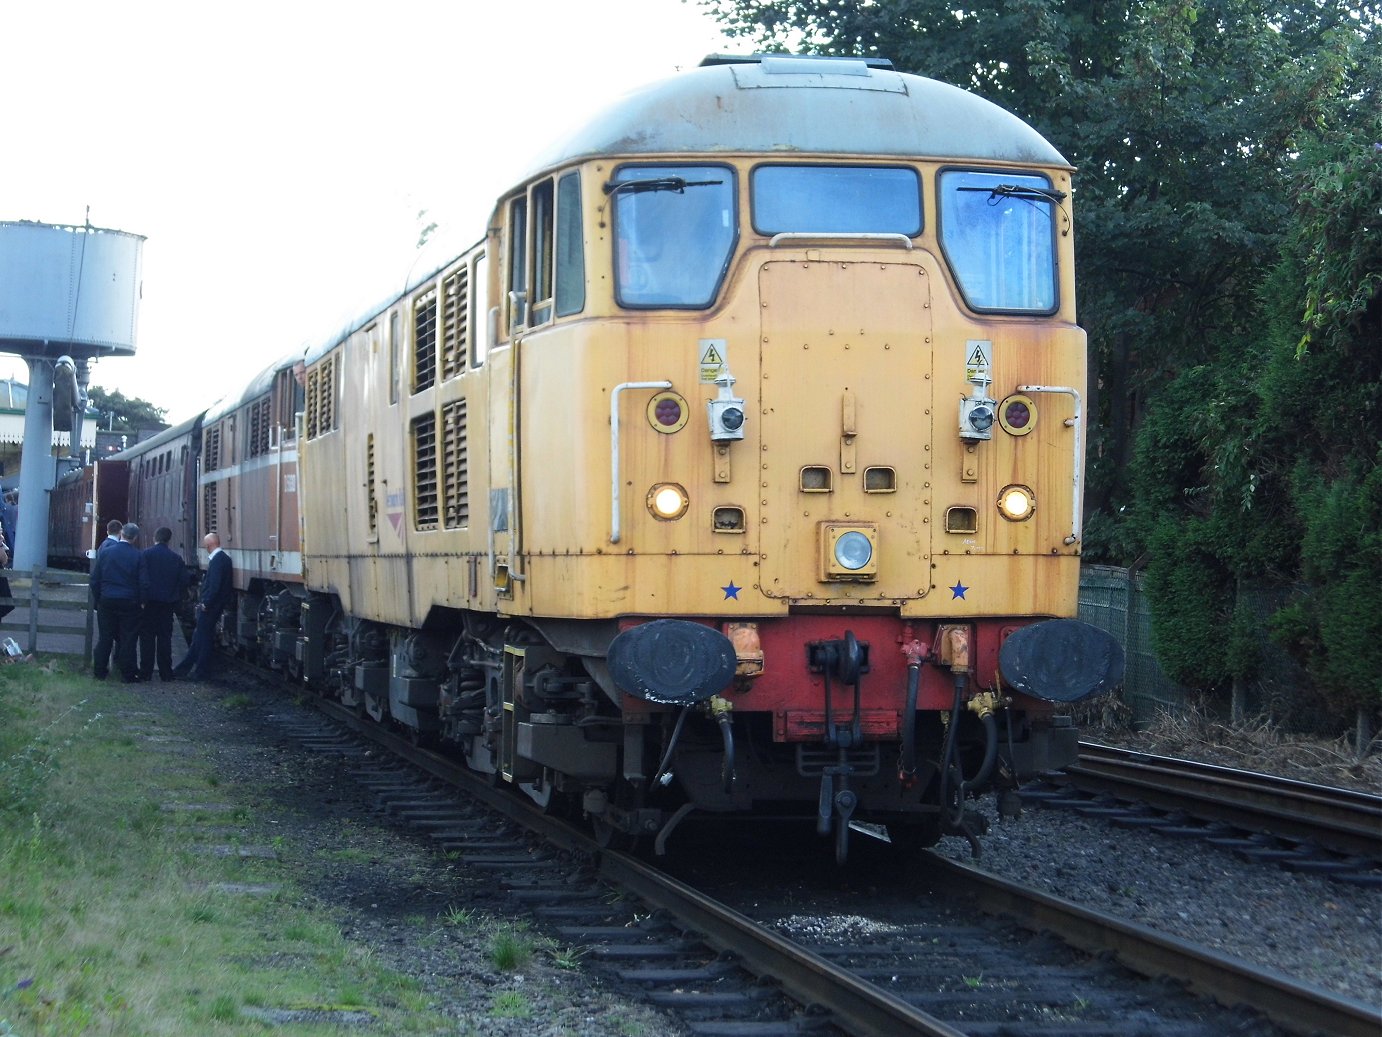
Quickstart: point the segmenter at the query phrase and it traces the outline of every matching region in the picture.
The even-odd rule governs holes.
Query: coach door
[[[760,269],[762,404],[762,589],[766,595],[800,604],[885,604],[925,596],[930,582],[930,524],[933,385],[928,277],[922,267],[907,262],[851,261],[766,262]],[[873,579],[829,578],[825,556],[831,536],[853,523],[877,529]]]

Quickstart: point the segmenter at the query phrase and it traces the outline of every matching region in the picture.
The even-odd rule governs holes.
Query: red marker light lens
[[[675,399],[663,398],[657,402],[655,410],[656,421],[665,426],[675,425],[681,420],[682,414],[681,406]]]
[[[1007,407],[1004,415],[1006,424],[1015,429],[1025,429],[1031,420],[1030,410],[1026,404],[1021,402],[1012,402]]]

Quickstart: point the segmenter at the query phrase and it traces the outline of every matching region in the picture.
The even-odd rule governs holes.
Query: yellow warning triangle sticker
[[[700,360],[701,364],[710,365],[720,365],[724,362],[720,354],[712,343],[705,351]]]
[[[980,366],[985,366],[988,362],[981,347],[976,346],[967,362],[967,366],[975,367]]]

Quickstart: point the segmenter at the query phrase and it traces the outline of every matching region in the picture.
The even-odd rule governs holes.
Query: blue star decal
[[[737,601],[739,592],[742,588],[735,585],[731,579],[728,585],[720,588],[724,593],[725,597],[724,601],[732,599]]]
[[[954,586],[949,588],[952,592],[952,600],[957,599],[965,599],[966,591],[970,589],[957,580],[957,582]]]

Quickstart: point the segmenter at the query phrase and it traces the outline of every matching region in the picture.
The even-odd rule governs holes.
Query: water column
[[[47,564],[50,492],[57,480],[57,460],[53,454],[54,377],[61,373],[65,407],[71,394],[74,367],[78,385],[91,359],[134,355],[142,274],[142,236],[85,225],[67,226],[24,221],[0,222],[0,351],[21,355],[29,366],[29,380],[20,481],[18,541],[14,569],[38,569]],[[80,418],[74,423],[72,451],[80,451]],[[79,396],[76,405],[79,416],[86,402]]]

